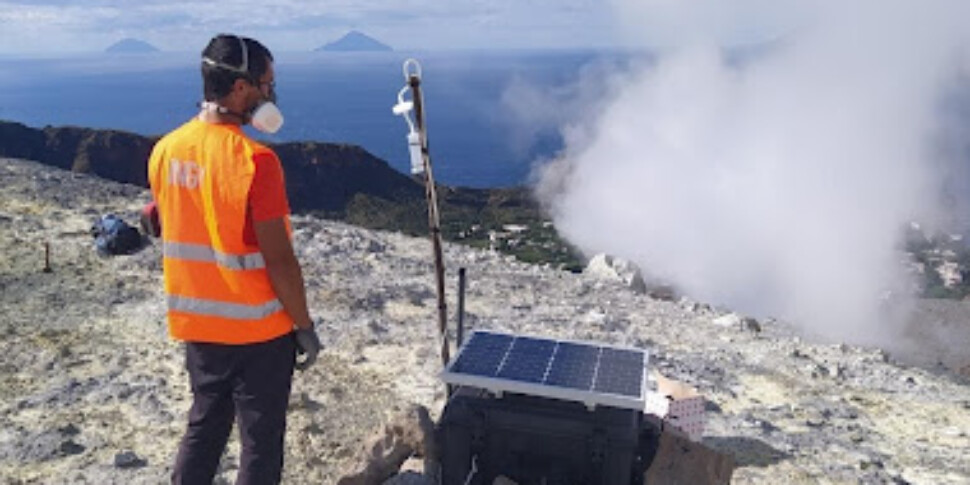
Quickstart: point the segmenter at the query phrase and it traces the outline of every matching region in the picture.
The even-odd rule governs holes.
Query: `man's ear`
[[[237,78],[233,83],[232,91],[239,93],[244,91],[250,83],[246,79],[242,78]]]

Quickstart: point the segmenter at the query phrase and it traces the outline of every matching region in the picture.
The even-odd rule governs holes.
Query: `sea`
[[[269,137],[252,131],[252,135],[269,142],[312,141],[357,144],[405,174],[409,171],[405,121],[390,111],[406,81],[401,67],[406,59],[416,59],[420,66],[430,152],[436,180],[451,185],[475,187],[503,187],[528,183],[533,166],[556,155],[564,145],[557,126],[522,127],[522,116],[515,116],[508,93],[513,85],[528,85],[531,92],[548,92],[577,84],[584,67],[623,56],[619,53],[598,51],[443,51],[351,53],[341,52],[275,53],[278,103],[286,118],[282,131]],[[150,136],[164,134],[195,115],[201,94],[198,53],[163,52],[146,54],[98,54],[37,58],[0,58],[0,119],[36,127],[68,125],[128,131]]]

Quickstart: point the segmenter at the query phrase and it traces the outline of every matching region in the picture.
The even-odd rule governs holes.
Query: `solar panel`
[[[455,358],[440,376],[448,384],[482,388],[498,394],[509,392],[581,402],[590,407],[597,405],[643,410],[646,392],[644,384],[648,355],[644,350],[611,346],[596,343],[556,340],[486,331],[474,331]]]

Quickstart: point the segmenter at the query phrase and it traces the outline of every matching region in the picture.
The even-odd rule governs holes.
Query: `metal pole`
[[[45,264],[43,272],[48,273],[52,272],[50,261],[50,243],[45,241]]]
[[[409,78],[415,113],[415,119],[421,140],[421,148],[423,159],[430,234],[433,246],[438,302],[439,333],[441,338],[441,351],[442,362],[445,367],[450,360],[450,352],[447,334],[447,306],[445,297],[444,274],[440,222],[435,184],[432,172],[423,109],[423,101],[420,86],[420,77],[412,74]]]
[[[464,343],[464,306],[466,283],[466,267],[460,267],[458,275],[459,277],[458,300],[457,332],[456,339],[456,346],[459,347]]]

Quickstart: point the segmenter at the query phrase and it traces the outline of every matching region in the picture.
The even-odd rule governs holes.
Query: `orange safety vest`
[[[270,149],[248,138],[237,125],[213,124],[194,119],[164,137],[155,145],[149,161],[149,180],[157,205],[162,228],[163,262],[170,336],[183,341],[241,344],[267,341],[292,331],[293,321],[283,308],[270,284],[263,257],[257,246],[246,243],[243,236],[247,218],[248,198],[255,170],[254,156],[264,154],[275,156]]]

